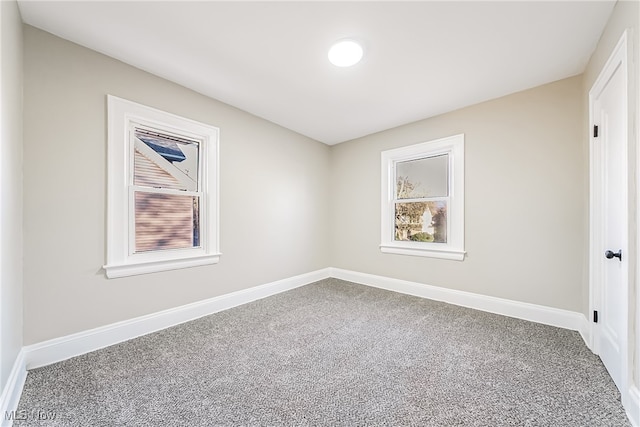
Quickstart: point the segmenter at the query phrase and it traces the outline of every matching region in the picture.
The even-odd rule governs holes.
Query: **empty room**
[[[1,0],[0,17],[0,426],[640,426],[640,147],[640,1],[598,1],[69,1]]]

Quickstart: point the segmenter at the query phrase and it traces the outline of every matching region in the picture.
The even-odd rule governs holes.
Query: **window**
[[[422,256],[458,260],[464,260],[464,134],[382,152],[382,204],[381,251],[387,253]]]
[[[108,95],[108,207],[107,230],[107,263],[104,267],[108,278],[112,278],[217,263],[220,258],[218,232],[218,129],[214,127]]]

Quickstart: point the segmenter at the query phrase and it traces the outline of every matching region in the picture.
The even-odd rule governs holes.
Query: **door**
[[[591,294],[594,313],[594,350],[600,357],[620,391],[624,394],[626,383],[628,276],[628,215],[627,90],[626,43],[619,44],[590,92],[592,128],[592,220],[592,252],[591,256],[592,270]]]

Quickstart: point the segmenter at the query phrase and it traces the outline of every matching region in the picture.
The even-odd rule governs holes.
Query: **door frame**
[[[589,174],[590,178],[589,203],[589,312],[588,316],[589,346],[596,355],[600,353],[598,334],[599,334],[599,324],[594,322],[593,316],[595,311],[601,308],[602,285],[604,274],[604,260],[603,231],[600,226],[603,222],[604,216],[603,200],[605,185],[602,165],[603,157],[601,151],[595,145],[596,139],[593,133],[595,122],[595,101],[605,88],[610,79],[618,68],[624,73],[625,90],[625,119],[626,127],[624,149],[627,154],[627,163],[621,166],[627,179],[624,184],[623,235],[621,246],[623,254],[627,254],[627,261],[631,260],[629,252],[629,204],[630,200],[629,189],[629,101],[628,96],[629,80],[628,57],[628,29],[622,35],[589,92]],[[624,404],[627,399],[629,379],[629,356],[628,347],[629,315],[628,304],[623,305],[624,330],[622,334],[626,338],[620,347],[621,359],[621,395]],[[628,262],[622,278],[623,293],[629,297],[629,267],[632,263]]]

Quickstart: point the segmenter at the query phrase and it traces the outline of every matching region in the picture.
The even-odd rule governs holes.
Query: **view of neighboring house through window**
[[[109,95],[108,100],[108,192],[107,215],[107,261],[104,267],[107,277],[112,278],[218,263],[220,257],[219,246],[218,166],[219,130],[212,126]]]
[[[464,134],[382,152],[382,207],[381,248],[382,252],[406,255],[412,255],[459,260],[464,259]]]
[[[443,243],[447,243],[447,211],[449,191],[449,179],[448,174],[449,154],[444,154],[410,161],[398,162],[395,169],[396,192],[395,211],[395,241],[415,241]]]
[[[180,138],[140,127],[136,127],[133,133],[135,149],[133,183],[135,222],[135,252],[168,249],[191,248],[199,246],[200,236],[200,198],[198,172],[199,142]]]

